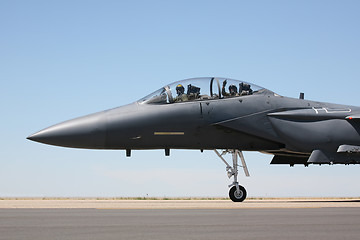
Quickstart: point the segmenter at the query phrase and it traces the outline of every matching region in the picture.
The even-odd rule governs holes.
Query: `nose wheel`
[[[244,201],[247,195],[246,189],[243,186],[239,185],[239,189],[238,192],[236,186],[231,187],[229,191],[229,195],[230,199],[234,202],[240,202]]]
[[[237,202],[241,202],[245,200],[247,195],[247,193],[244,187],[240,185],[239,184],[237,180],[238,172],[238,168],[239,166],[243,168],[246,176],[248,177],[250,176],[247,167],[244,157],[241,151],[237,150],[226,150],[221,153],[223,154],[220,154],[215,148],[215,152],[226,165],[227,166],[226,168],[227,174],[229,178],[234,177],[233,183],[229,185],[230,188],[229,192],[229,196],[232,201]],[[233,166],[230,165],[222,156],[228,153],[232,155]],[[243,165],[238,165],[238,156],[240,157],[242,164]]]

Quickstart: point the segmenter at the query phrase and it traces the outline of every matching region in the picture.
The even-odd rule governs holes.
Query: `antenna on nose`
[[[304,99],[304,94],[305,93],[301,92],[299,98],[300,99]]]

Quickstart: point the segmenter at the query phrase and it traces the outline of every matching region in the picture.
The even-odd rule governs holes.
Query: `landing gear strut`
[[[232,201],[236,202],[240,202],[244,201],[247,195],[245,188],[243,186],[239,185],[237,178],[238,174],[238,166],[242,167],[244,170],[246,176],[248,177],[250,176],[247,167],[244,157],[241,151],[233,149],[229,150],[229,149],[224,151],[220,154],[215,148],[214,150],[215,152],[226,165],[227,166],[226,168],[227,174],[229,178],[234,177],[233,183],[229,185],[230,189],[229,192],[229,196]],[[227,161],[222,157],[229,152],[232,156],[233,166],[229,165]],[[243,165],[238,165],[238,156],[240,157],[242,164]]]

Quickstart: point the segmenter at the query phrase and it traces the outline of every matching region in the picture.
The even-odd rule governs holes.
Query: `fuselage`
[[[223,95],[220,89],[221,81],[217,80],[217,85],[212,77],[210,84],[210,93],[205,97],[183,101],[177,101],[169,86],[150,97],[128,105],[104,111],[57,124],[32,135],[29,139],[49,144],[66,147],[96,149],[239,149],[247,151],[259,151],[268,152],[285,151],[298,153],[309,154],[315,149],[334,151],[342,144],[355,145],[360,145],[359,125],[345,118],[350,115],[360,114],[360,108],[348,106],[283,97],[265,89],[260,89],[249,94],[226,95],[223,88]]]

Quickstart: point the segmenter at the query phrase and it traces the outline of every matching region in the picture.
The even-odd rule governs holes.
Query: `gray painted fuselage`
[[[360,159],[357,153],[346,152],[342,154],[338,152],[340,146],[360,146],[360,107],[348,106],[297,99],[280,96],[268,90],[264,89],[255,94],[251,95],[205,99],[167,104],[153,104],[138,102],[71,120],[53,126],[32,135],[28,138],[38,142],[59,146],[78,148],[99,149],[236,149],[248,151],[259,151],[274,154],[273,163],[285,164],[330,163],[359,163]]]

